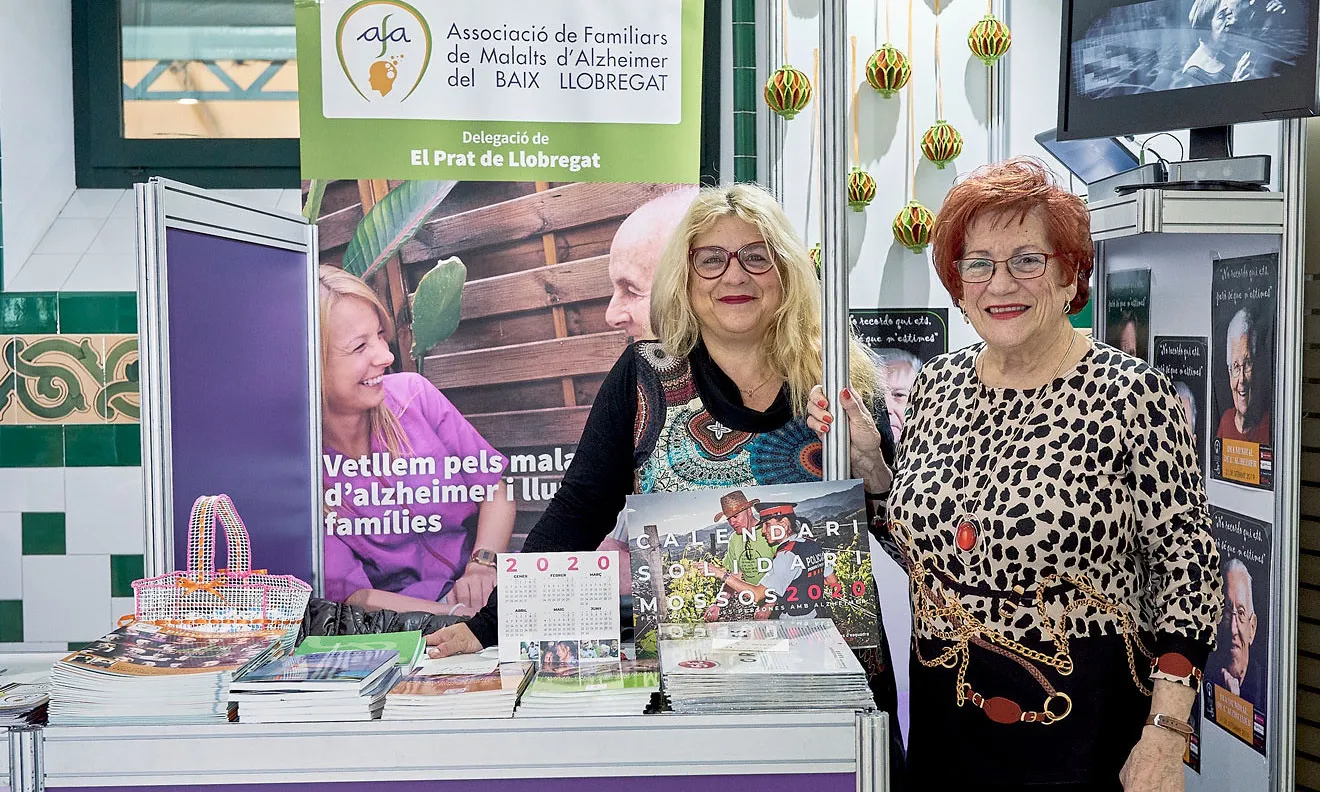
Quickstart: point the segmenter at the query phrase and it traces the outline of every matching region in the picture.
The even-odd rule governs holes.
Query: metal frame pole
[[[821,146],[822,207],[823,355],[824,388],[837,417],[833,429],[825,436],[823,446],[823,476],[825,480],[840,480],[848,477],[848,426],[846,417],[838,403],[838,395],[848,382],[848,257],[849,253],[846,216],[847,126],[846,116],[848,104],[846,0],[822,0],[820,23],[821,76],[819,90],[822,125]]]
[[[1282,122],[1281,187],[1285,197],[1283,231],[1281,243],[1277,308],[1279,378],[1276,383],[1276,414],[1286,418],[1276,422],[1275,470],[1284,473],[1275,477],[1274,581],[1273,600],[1278,604],[1275,629],[1272,688],[1269,731],[1274,735],[1270,753],[1272,789],[1289,790],[1295,787],[1296,689],[1298,638],[1298,610],[1301,422],[1302,408],[1303,336],[1306,232],[1307,120],[1293,119]]]

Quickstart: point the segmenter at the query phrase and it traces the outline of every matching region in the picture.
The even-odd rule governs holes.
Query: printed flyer
[[[717,622],[812,617],[831,619],[852,648],[875,647],[879,642],[877,594],[873,577],[863,489],[860,480],[850,480],[629,496],[625,509],[633,574],[635,641],[639,657],[656,655],[658,624]]]
[[[1272,537],[1270,524],[1211,505],[1212,531],[1220,553],[1225,597],[1225,607],[1215,650],[1208,659],[1203,679],[1202,703],[1205,720],[1217,725],[1264,755],[1268,744],[1266,731],[1269,679],[1270,570]]]
[[[1208,376],[1208,339],[1201,337],[1181,337],[1155,336],[1153,365],[1170,379],[1181,402],[1192,430],[1199,466],[1203,477],[1206,473],[1206,443],[1208,412],[1206,403]]]
[[[895,441],[900,440],[911,389],[922,366],[932,358],[948,351],[948,309],[851,309],[850,321],[853,332],[876,356],[887,392],[886,405]]]
[[[1105,343],[1143,360],[1149,360],[1150,294],[1151,271],[1146,269],[1115,272],[1108,274],[1106,282],[1106,306]]]
[[[559,487],[601,382],[632,339],[650,337],[649,298],[656,259],[698,190],[703,2],[664,0],[643,7],[600,0],[496,0],[472,5],[426,0],[297,0],[302,166],[306,213],[318,226],[322,379],[323,591],[328,598],[370,607],[467,615],[483,606],[494,586],[496,555],[516,551]]]
[[[1273,489],[1274,466],[1272,424],[1274,386],[1276,301],[1278,273],[1278,253],[1215,260],[1212,264],[1211,312],[1213,360],[1210,371],[1212,412],[1215,427],[1211,442],[1210,467],[1213,478],[1260,489]]]

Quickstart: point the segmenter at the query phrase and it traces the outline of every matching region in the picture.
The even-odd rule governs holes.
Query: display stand
[[[56,727],[11,734],[11,752],[20,751],[25,767],[41,767],[33,785],[15,786],[13,792],[38,792],[43,789],[96,789],[119,792],[144,788],[221,790],[308,789],[335,782],[334,790],[393,790],[400,792],[490,792],[534,787],[539,792],[576,789],[593,779],[616,779],[633,790],[698,792],[754,787],[765,792],[810,788],[830,792],[885,792],[888,788],[888,719],[884,714],[782,713],[749,715],[673,715],[610,717],[261,725],[234,723],[210,726]]]
[[[1091,231],[1096,244],[1095,295],[1098,338],[1105,338],[1106,280],[1112,272],[1149,269],[1150,336],[1207,336],[1212,350],[1224,342],[1211,320],[1212,262],[1219,259],[1278,254],[1275,316],[1277,363],[1274,385],[1273,487],[1248,487],[1208,478],[1207,495],[1210,506],[1245,515],[1270,525],[1269,596],[1268,639],[1251,648],[1251,662],[1270,670],[1268,704],[1260,727],[1265,744],[1255,746],[1202,717],[1199,773],[1188,770],[1187,789],[1193,791],[1289,789],[1296,701],[1291,658],[1296,658],[1297,486],[1299,450],[1300,338],[1300,257],[1298,208],[1301,204],[1296,158],[1289,160],[1285,144],[1284,193],[1164,191],[1149,188],[1091,204]]]

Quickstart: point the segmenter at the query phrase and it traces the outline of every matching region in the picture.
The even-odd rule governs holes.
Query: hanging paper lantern
[[[919,202],[912,200],[895,216],[892,226],[893,234],[898,241],[914,253],[921,253],[929,243],[931,233],[935,217],[933,213]]]
[[[853,167],[848,174],[847,198],[849,206],[855,211],[860,212],[874,200],[877,189],[876,181],[869,173],[857,167]]]
[[[764,98],[767,104],[773,111],[790,120],[810,102],[812,95],[812,88],[808,76],[803,72],[787,64],[777,69],[766,82],[764,89]]]
[[[942,169],[962,152],[963,139],[960,133],[943,119],[937,121],[922,135],[921,148],[925,157],[934,163],[938,169]]]
[[[815,269],[818,278],[822,278],[822,257],[823,253],[821,243],[817,243],[809,249],[809,255]]]
[[[988,14],[977,22],[968,34],[968,45],[972,52],[989,67],[1010,50],[1012,38],[1009,27],[992,14]]]
[[[908,83],[911,75],[911,65],[906,55],[889,43],[885,43],[871,55],[866,64],[865,72],[867,82],[884,98],[890,98]]]

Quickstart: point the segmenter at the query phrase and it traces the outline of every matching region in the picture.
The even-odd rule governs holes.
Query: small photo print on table
[[[1210,472],[1215,479],[1260,489],[1273,489],[1273,451],[1272,418],[1274,384],[1276,295],[1278,275],[1278,253],[1219,259],[1212,261],[1211,325],[1213,357],[1210,370],[1212,415],[1215,422],[1210,444]]]
[[[1209,359],[1208,340],[1204,337],[1184,337],[1156,336],[1154,340],[1154,366],[1171,380],[1191,427],[1197,455],[1198,466],[1204,477],[1207,463],[1206,441],[1208,420],[1207,391]]]
[[[1225,610],[1219,629],[1216,649],[1208,659],[1203,680],[1202,701],[1206,721],[1217,725],[1264,755],[1267,747],[1266,714],[1269,686],[1269,652],[1271,533],[1271,524],[1213,506],[1210,510],[1213,534],[1219,549],[1225,596]]]
[[[1107,275],[1106,286],[1105,343],[1131,355],[1146,361],[1150,361],[1149,346],[1151,275],[1149,269],[1114,272]]]

